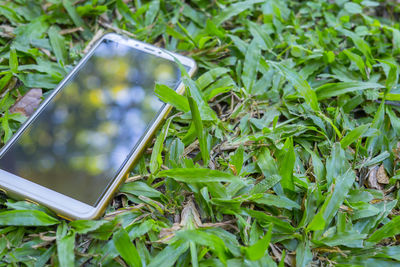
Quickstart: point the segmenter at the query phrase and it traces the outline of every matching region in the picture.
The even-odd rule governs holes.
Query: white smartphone
[[[171,107],[161,102],[154,93],[155,83],[165,84],[183,94],[184,88],[181,81],[181,72],[176,60],[180,61],[190,76],[196,71],[196,65],[193,59],[170,52],[154,46],[113,33],[109,33],[102,37],[87,54],[44,101],[35,112],[21,127],[0,151],[0,188],[12,198],[24,199],[47,206],[63,218],[71,219],[94,219],[102,214],[117,188],[125,179],[127,174],[167,114]]]

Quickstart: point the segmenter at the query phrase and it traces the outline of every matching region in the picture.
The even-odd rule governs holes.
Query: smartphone
[[[103,36],[43,102],[35,112],[21,127],[0,151],[0,189],[12,198],[23,199],[46,206],[62,217],[70,220],[79,219],[94,219],[102,215],[110,199],[122,183],[159,126],[172,108],[158,99],[154,92],[156,82],[167,85],[182,94],[184,89],[181,79],[181,73],[178,60],[190,76],[197,70],[195,61],[187,57],[169,52],[154,46],[113,33],[109,33]]]

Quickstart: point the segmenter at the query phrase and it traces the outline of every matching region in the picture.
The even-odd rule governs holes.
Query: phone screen
[[[164,105],[154,94],[155,83],[165,84],[176,89],[180,82],[181,75],[178,65],[174,62],[114,41],[104,39],[91,56],[46,106],[3,156],[0,160],[0,168],[4,170],[90,205],[94,207],[110,183],[114,180],[120,169]]]

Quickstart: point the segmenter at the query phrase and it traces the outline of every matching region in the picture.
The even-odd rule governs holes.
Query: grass
[[[1,140],[6,142],[24,119],[24,115],[8,112],[17,99],[33,88],[41,88],[45,97],[81,57],[87,44],[105,31],[114,31],[191,56],[198,62],[199,71],[194,80],[185,78],[187,97],[169,98],[175,109],[151,148],[143,156],[100,220],[68,222],[55,217],[42,206],[1,197],[0,226],[0,266],[7,266],[279,266],[394,266],[400,264],[399,223],[400,105],[399,68],[400,50],[399,1],[328,1],[252,0],[232,2],[228,0],[158,1],[46,1],[0,0],[0,84]],[[166,87],[157,87],[158,95],[169,91]]]

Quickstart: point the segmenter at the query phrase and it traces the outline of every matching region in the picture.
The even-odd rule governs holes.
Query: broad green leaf
[[[346,11],[352,14],[355,14],[362,13],[362,8],[359,4],[351,2],[349,2],[344,4],[344,7]]]
[[[288,223],[289,222],[283,220],[283,219],[269,215],[263,212],[249,209],[246,209],[242,208],[243,213],[248,215],[262,222],[272,223],[274,225],[274,229],[281,231],[285,233],[293,233],[296,229]]]
[[[3,132],[4,130],[3,142],[6,143],[12,136],[12,131],[9,124],[9,114],[7,110],[4,115],[1,119],[1,127]]]
[[[176,169],[165,170],[158,173],[157,177],[169,177],[174,179],[178,181],[189,183],[197,183],[218,182],[241,182],[239,177],[233,175],[228,173],[216,170],[207,169],[199,168],[174,168]]]
[[[365,234],[361,234],[355,231],[350,231],[352,232],[336,233],[332,236],[323,238],[318,240],[317,244],[322,244],[333,247],[338,246],[344,246],[349,247],[362,248],[363,246],[363,240],[368,236]]]
[[[11,211],[6,211],[0,212],[0,225],[28,226],[45,226],[57,224],[60,222],[58,220],[52,217],[41,211],[35,210],[13,210]]]
[[[136,26],[137,24],[137,22],[135,20],[134,14],[132,12],[129,8],[125,3],[125,2],[121,0],[117,0],[116,3],[117,10],[118,10],[126,21],[128,21],[131,25]]]
[[[223,241],[216,235],[199,230],[182,230],[176,233],[176,234],[178,238],[186,241],[187,242],[191,241],[196,243],[200,245],[209,247],[216,252],[220,260],[224,263],[226,262],[226,253],[227,249]]]
[[[16,51],[13,47],[11,50],[10,48],[9,62],[10,70],[12,73],[16,73],[18,69],[18,59]]]
[[[161,152],[162,154],[163,144],[165,139],[167,135],[170,124],[173,118],[174,117],[170,117],[165,124],[157,137],[153,149],[150,161],[150,170],[152,173],[156,173],[159,169],[163,162],[162,159]]]
[[[241,77],[245,88],[247,93],[251,95],[253,85],[256,82],[258,70],[258,66],[260,61],[261,53],[259,46],[259,44],[254,38],[253,40],[248,47],[247,50],[245,57],[243,72]]]
[[[268,61],[269,64],[280,71],[282,74],[294,87],[305,100],[308,105],[316,112],[320,110],[316,94],[307,81],[301,77],[299,73],[287,67],[281,63],[274,62],[272,61]]]
[[[129,266],[136,267],[141,267],[142,263],[139,255],[136,248],[133,244],[124,228],[120,228],[117,232],[115,232],[112,239],[115,247],[117,250],[119,254],[126,262]]]
[[[75,245],[75,232],[70,230],[67,234],[60,239],[57,239],[57,247],[58,261],[59,259],[60,266],[71,267],[75,266],[75,255],[74,251]]]
[[[0,92],[4,92],[2,91],[4,90],[6,86],[9,82],[12,77],[12,74],[10,73],[5,74],[3,77],[0,78]]]
[[[283,196],[279,196],[270,194],[264,194],[261,198],[257,198],[253,200],[255,202],[261,204],[276,206],[276,207],[283,208],[290,210],[295,209],[300,209],[300,205],[297,203]]]
[[[264,237],[257,241],[256,243],[249,247],[245,248],[246,256],[249,260],[256,261],[262,258],[268,249],[271,238],[273,225],[271,224],[268,231],[264,236]]]
[[[157,197],[161,197],[162,195],[163,194],[159,191],[151,187],[145,183],[140,181],[136,181],[134,182],[124,183],[120,190],[122,192],[126,193],[130,193],[137,196],[142,195],[150,198]]]
[[[272,49],[274,44],[266,29],[263,26],[265,25],[260,25],[256,23],[250,21],[246,22],[248,23],[249,29],[254,38],[254,42],[255,41],[260,45],[263,50],[268,50]]]
[[[22,22],[22,20],[20,16],[12,9],[8,7],[4,4],[0,6],[0,15],[4,16],[5,17],[14,25],[18,23]]]
[[[55,26],[51,26],[49,29],[48,33],[50,41],[51,44],[55,55],[58,61],[62,64],[68,63],[67,62],[67,54],[65,42],[64,37],[59,34],[59,28]]]
[[[326,170],[325,167],[320,158],[315,152],[311,152],[311,156],[312,160],[313,168],[316,179],[317,179],[318,183],[322,183],[323,179],[324,179],[326,174]]]
[[[23,82],[25,86],[29,87],[33,87],[50,89],[54,89],[58,84],[60,80],[58,77],[51,76],[51,75],[35,73],[29,73],[27,74],[18,74],[17,77]]]
[[[199,89],[199,90],[203,90],[212,83],[216,81],[217,78],[225,74],[230,71],[230,69],[221,67],[217,68],[214,68],[203,74],[196,80],[196,83]]]
[[[155,256],[147,266],[150,267],[155,267],[162,266],[169,267],[174,265],[174,264],[181,255],[189,249],[189,242],[183,241],[184,240],[179,240],[170,244]]]
[[[246,1],[238,2],[226,8],[216,16],[213,19],[214,24],[218,26],[232,17],[237,15],[250,8],[255,4],[265,2],[262,0],[248,0]]]
[[[338,31],[342,33],[346,36],[351,38],[354,44],[358,50],[360,50],[367,59],[369,62],[373,62],[373,59],[370,46],[367,42],[355,33],[352,32],[348,30],[342,29],[338,29]]]
[[[73,228],[76,233],[81,234],[86,234],[89,232],[90,232],[94,231],[98,229],[108,221],[102,220],[98,220],[100,221],[94,220],[75,220],[77,221],[73,221],[68,225],[72,228]]]
[[[400,52],[400,30],[393,28],[391,28],[393,37],[392,41],[393,45],[393,53],[395,54],[399,54]]]
[[[359,69],[364,79],[368,78],[367,77],[365,64],[362,58],[358,55],[354,53],[353,53],[349,50],[344,50],[343,52],[345,53],[351,62],[355,62],[355,63]]]
[[[369,124],[365,124],[358,127],[349,132],[340,142],[342,148],[345,149],[359,138],[368,130],[370,126]]]
[[[341,82],[339,83],[328,83],[321,86],[316,89],[317,95],[319,100],[321,100],[332,97],[337,96],[339,96],[350,92],[354,92],[359,90],[374,89],[379,89],[385,87],[381,85],[376,83],[366,82]]]
[[[391,89],[397,84],[398,80],[399,73],[398,69],[399,69],[398,65],[396,64],[394,59],[392,59],[392,62],[385,60],[378,60],[382,63],[388,66],[389,67],[389,71],[386,71],[385,73],[387,77],[386,78],[385,86],[387,89],[386,93],[390,92]]]
[[[185,112],[189,112],[191,110],[190,109],[187,98],[179,94],[174,90],[165,85],[161,84],[156,84],[155,90],[155,94],[159,97],[161,101],[165,102],[170,104],[181,111]]]
[[[367,240],[369,242],[377,243],[378,242],[385,238],[386,238],[397,235],[400,233],[400,216],[396,216],[372,234]]]
[[[202,157],[203,161],[203,165],[206,166],[208,165],[209,157],[209,153],[208,149],[206,136],[204,132],[202,120],[200,116],[200,113],[196,102],[193,98],[192,96],[188,96],[188,100],[192,116],[193,122],[194,123],[198,139],[200,146],[200,150]]]
[[[86,4],[82,6],[79,6],[76,8],[78,15],[82,17],[87,16],[98,16],[102,14],[108,10],[106,5],[98,5],[90,4]]]
[[[310,244],[311,243],[307,240],[303,240],[305,241],[300,241],[296,249],[296,266],[300,267],[304,267],[309,266],[310,263],[313,259],[313,255],[311,251]]]
[[[349,170],[340,176],[336,178],[335,182],[335,186],[332,192],[328,194],[323,204],[318,213],[311,222],[308,227],[308,230],[322,230],[322,226],[324,229],[329,226],[330,223],[345,199],[356,177],[354,171]],[[321,221],[321,217],[325,223],[321,226],[318,221]],[[320,225],[319,227],[315,226]]]
[[[70,0],[62,0],[63,5],[68,14],[74,23],[77,27],[82,27],[84,30],[84,34],[85,38],[89,38],[93,35],[92,34],[87,26],[81,17],[80,17],[75,8]]]
[[[307,230],[311,231],[315,231],[324,230],[325,226],[326,228],[326,222],[322,212],[318,212],[313,218],[307,227]]]
[[[381,134],[379,135],[371,136],[367,137],[365,144],[365,146],[370,154],[371,155],[375,155],[379,152],[381,148],[380,146],[383,141],[383,137],[385,137]],[[371,128],[379,130],[382,130],[384,124],[385,118],[385,103],[386,102],[382,101],[378,109],[374,115],[371,126]]]
[[[295,166],[295,160],[296,158],[293,145],[293,140],[292,138],[288,138],[285,142],[284,146],[281,151],[279,151],[277,159],[278,170],[280,175],[282,178],[280,182],[283,188],[286,189],[290,190],[294,190],[293,174],[293,170]]]
[[[34,267],[42,267],[46,266],[46,264],[51,257],[54,253],[56,250],[56,249],[55,245],[53,245],[48,249],[39,257],[37,259],[34,265]]]
[[[385,99],[391,101],[400,101],[400,94],[389,93],[387,94],[386,95]],[[381,93],[380,96],[381,97],[385,94]]]
[[[244,151],[243,146],[240,146],[230,158],[231,169],[234,168],[234,174],[236,175],[240,174],[241,171],[243,166],[244,156]]]
[[[276,160],[271,156],[271,152],[267,149],[261,149],[257,157],[257,164],[261,170],[264,175],[266,179],[268,179],[272,176],[276,175],[279,176],[278,168],[276,162]]]
[[[347,172],[349,170],[350,166],[346,158],[345,150],[337,143],[335,143],[332,148],[331,153],[331,155],[327,158],[326,163],[326,178],[328,185],[329,187],[335,179],[340,176]]]
[[[149,3],[149,7],[146,13],[145,18],[145,25],[149,25],[153,23],[153,22],[156,17],[160,7],[160,2],[159,0],[155,0]]]

